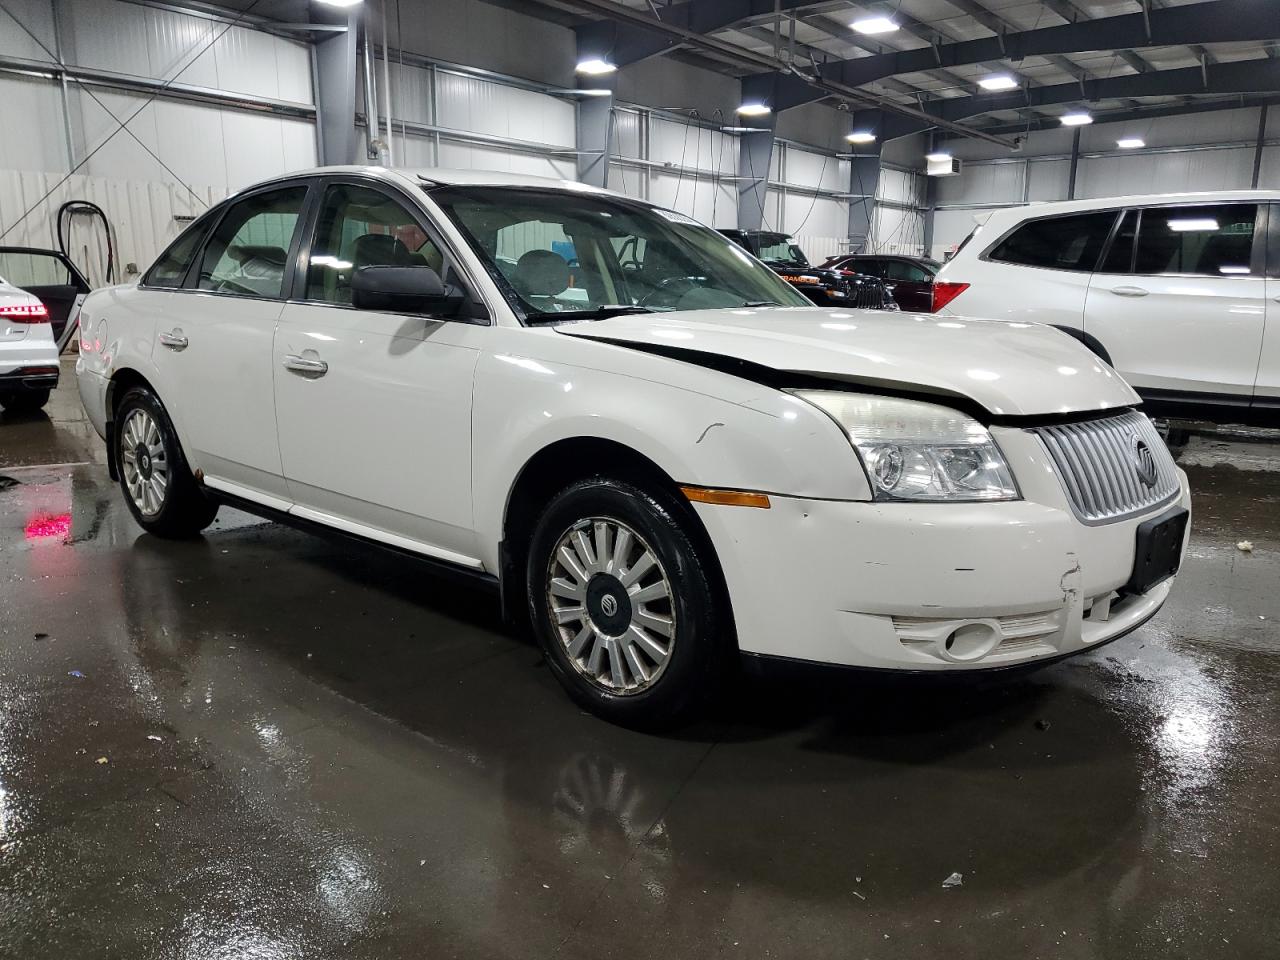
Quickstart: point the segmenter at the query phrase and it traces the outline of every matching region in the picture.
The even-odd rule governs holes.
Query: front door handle
[[[1148,295],[1149,291],[1143,287],[1123,285],[1111,288],[1112,293],[1119,296],[1130,297],[1143,297]]]
[[[286,355],[283,360],[283,366],[289,371],[312,378],[324,377],[328,370],[328,364],[323,360],[295,355]]]
[[[189,344],[188,338],[185,336],[180,328],[176,328],[170,332],[161,332],[158,336],[159,342],[164,346],[175,351],[180,351],[185,350]]]

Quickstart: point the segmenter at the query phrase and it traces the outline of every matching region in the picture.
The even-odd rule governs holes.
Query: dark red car
[[[933,312],[932,300],[933,280],[941,266],[939,262],[926,258],[892,254],[863,254],[855,255],[843,254],[830,258],[822,264],[822,268],[851,270],[881,278],[889,288],[894,299],[902,310],[917,312]]]

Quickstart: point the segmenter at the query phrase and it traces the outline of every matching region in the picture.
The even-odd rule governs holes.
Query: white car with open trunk
[[[1095,647],[1146,622],[1163,604],[1185,547],[1188,487],[1125,382],[1077,341],[1046,326],[814,307],[740,247],[682,215],[582,184],[476,172],[325,168],[262,183],[220,204],[183,233],[138,283],[95,291],[83,305],[79,389],[134,517],[157,536],[196,535],[222,503],[391,546],[499,587],[508,614],[529,619],[557,676],[580,703],[621,722],[666,720],[701,699],[731,655],[900,671],[967,671],[1039,663]]]

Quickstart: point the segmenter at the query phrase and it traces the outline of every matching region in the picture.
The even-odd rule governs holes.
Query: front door
[[[450,283],[458,280],[423,218],[402,199],[364,182],[333,182],[326,186],[296,297],[285,307],[275,342],[274,357],[279,448],[296,514],[455,562],[477,565],[471,506],[471,397],[473,374],[487,327],[462,321],[353,308],[351,278],[360,267],[385,265],[430,267]]]
[[[58,251],[13,247],[0,247],[0,277],[40,299],[48,311],[53,335],[60,349],[68,342],[74,331],[68,328],[69,321],[89,290],[88,283],[80,272]],[[4,339],[4,332],[0,329],[0,339]]]
[[[177,407],[175,419],[182,424],[184,443],[210,485],[282,508],[287,494],[282,475],[276,432],[272,350],[275,327],[283,306],[284,286],[307,192],[305,184],[256,192],[230,206],[207,240],[182,293],[157,293],[164,301],[164,314],[155,325],[154,361],[163,378],[164,401]]]
[[[1254,399],[1254,406],[1280,416],[1280,203],[1271,203],[1269,207],[1266,265],[1266,314],[1264,339],[1259,364]]]
[[[1085,309],[1085,329],[1103,344],[1120,374],[1141,392],[1156,396],[1205,400],[1247,399],[1252,395],[1262,342],[1266,299],[1261,244],[1254,246],[1257,204],[1216,204],[1158,207],[1126,211],[1100,267],[1091,278]]]

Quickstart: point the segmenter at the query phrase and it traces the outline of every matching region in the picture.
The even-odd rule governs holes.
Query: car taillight
[[[970,284],[961,282],[935,281],[932,286],[932,299],[931,308],[934,313],[938,312],[969,288]]]
[[[38,302],[34,304],[12,304],[8,305],[0,304],[0,320],[7,320],[11,322],[30,324],[47,323],[51,321],[48,312],[42,303]]]

